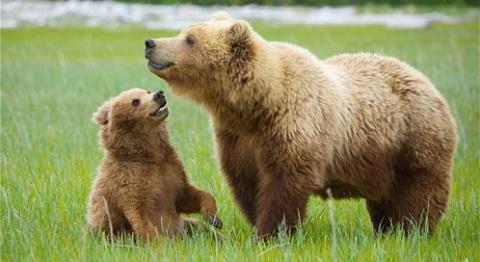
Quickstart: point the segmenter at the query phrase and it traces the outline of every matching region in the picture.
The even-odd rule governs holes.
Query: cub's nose
[[[149,38],[150,39],[146,39],[145,42],[145,52],[148,52],[149,51],[156,46],[154,40]]]
[[[155,93],[153,97],[154,101],[161,102],[161,103],[165,102],[165,98],[164,93],[163,91],[157,91],[159,92]]]

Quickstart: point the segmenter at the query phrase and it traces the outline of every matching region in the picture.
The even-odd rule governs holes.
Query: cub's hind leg
[[[120,210],[107,201],[104,197],[100,196],[92,196],[89,204],[87,217],[87,221],[88,225],[92,228],[95,233],[102,232],[109,237],[117,236],[124,233],[128,234],[131,233],[131,227],[127,220]]]

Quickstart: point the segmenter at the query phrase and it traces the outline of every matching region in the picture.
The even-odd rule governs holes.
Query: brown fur
[[[100,125],[99,137],[102,146],[105,150],[105,155],[92,189],[90,196],[87,220],[90,226],[109,235],[117,235],[123,232],[132,233],[146,240],[152,240],[160,234],[170,236],[185,232],[189,228],[199,226],[194,220],[186,220],[179,213],[189,213],[200,212],[205,219],[217,226],[221,227],[221,222],[216,216],[217,211],[215,200],[209,193],[199,190],[188,183],[187,178],[182,164],[170,142],[164,121],[168,114],[168,110],[159,116],[151,115],[162,103],[153,99],[153,94],[141,89],[133,89],[124,92],[106,102],[94,115],[94,121]],[[137,106],[131,105],[133,99],[140,99],[141,103]],[[163,103],[165,100],[162,94]]]
[[[413,225],[421,225],[425,220],[432,231],[446,210],[450,190],[452,165],[456,142],[456,127],[446,102],[425,76],[408,65],[393,58],[370,54],[344,54],[322,61],[303,48],[286,43],[268,42],[255,32],[246,21],[235,20],[224,13],[213,15],[212,20],[187,27],[178,37],[156,39],[154,49],[147,52],[148,61],[162,63],[171,62],[173,66],[160,70],[150,66],[151,71],[166,81],[175,93],[189,98],[205,106],[210,113],[220,163],[241,209],[260,235],[273,234],[283,221],[288,231],[293,232],[298,221],[304,219],[307,200],[311,194],[327,197],[326,189],[330,187],[334,198],[360,197],[365,198],[374,228],[383,231],[398,223],[407,230]],[[192,45],[185,45],[187,35],[197,41]]]

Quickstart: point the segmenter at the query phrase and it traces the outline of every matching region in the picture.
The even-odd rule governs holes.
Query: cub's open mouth
[[[155,62],[151,60],[148,61],[148,66],[154,69],[158,70],[162,70],[174,65],[174,63],[172,62],[161,63]]]
[[[150,113],[150,116],[157,117],[163,117],[163,118],[167,116],[169,112],[166,101],[161,104],[160,104],[159,108],[154,111],[155,112]]]

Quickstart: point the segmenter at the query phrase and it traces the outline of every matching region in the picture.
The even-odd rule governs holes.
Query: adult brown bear
[[[227,13],[217,13],[208,21],[191,25],[183,30],[178,37],[147,40],[145,53],[150,71],[165,80],[176,94],[185,96],[205,107],[211,116],[220,163],[239,205],[260,236],[274,234],[283,220],[288,232],[293,232],[299,219],[304,218],[307,201],[310,195],[326,196],[326,189],[330,188],[334,198],[359,197],[364,198],[375,230],[383,231],[398,223],[407,230],[426,221],[431,231],[446,210],[451,186],[451,173],[456,141],[456,126],[446,102],[428,79],[410,66],[393,58],[370,54],[344,54],[321,61],[308,51],[300,47],[286,43],[268,42],[255,32],[247,22],[233,19]]]

